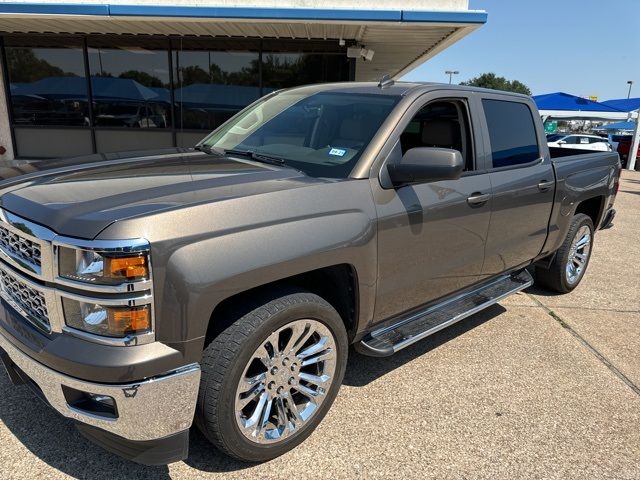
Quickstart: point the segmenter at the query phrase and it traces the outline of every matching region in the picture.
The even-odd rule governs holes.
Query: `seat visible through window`
[[[450,100],[432,102],[421,109],[413,118],[401,136],[400,141],[403,154],[411,148],[422,147],[430,147],[454,149],[461,153],[465,162],[465,170],[473,170],[474,162],[472,140],[466,106],[462,101]]]

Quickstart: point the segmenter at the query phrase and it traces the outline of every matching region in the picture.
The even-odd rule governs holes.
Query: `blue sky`
[[[582,96],[596,95],[600,100],[627,97],[628,80],[634,81],[631,97],[640,97],[640,0],[470,0],[470,9],[488,11],[488,23],[405,76],[409,80],[449,82],[444,70],[457,70],[461,73],[454,77],[454,82],[459,82],[490,71],[510,79],[517,79],[528,85],[534,95],[562,91]]]

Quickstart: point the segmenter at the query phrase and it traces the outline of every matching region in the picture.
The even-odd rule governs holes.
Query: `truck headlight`
[[[75,281],[105,285],[119,285],[124,283],[140,281],[149,279],[149,262],[147,253],[121,254],[116,255],[104,252],[59,246],[58,255],[58,272],[61,277]]]
[[[63,298],[63,306],[66,325],[75,329],[102,336],[111,337],[125,337],[129,335],[136,335],[149,332],[152,327],[150,305],[136,306],[109,306],[92,303],[88,303],[68,298]]]

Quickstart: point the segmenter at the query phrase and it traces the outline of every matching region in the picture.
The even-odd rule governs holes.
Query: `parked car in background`
[[[549,147],[569,148],[584,150],[607,151],[613,151],[613,149],[607,138],[604,138],[596,135],[578,134],[555,134],[547,136],[547,140]]]
[[[621,136],[618,142],[617,151],[619,155],[621,163],[623,168],[626,168],[627,163],[631,147],[633,136]],[[637,151],[637,158],[640,158],[640,144]]]

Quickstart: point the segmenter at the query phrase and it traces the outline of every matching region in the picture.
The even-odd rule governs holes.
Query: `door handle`
[[[539,190],[543,192],[548,190],[553,186],[555,182],[554,181],[550,181],[542,180],[537,185]]]
[[[483,194],[479,192],[475,192],[470,196],[467,199],[468,204],[472,206],[477,206],[485,204],[490,198],[492,194]]]

